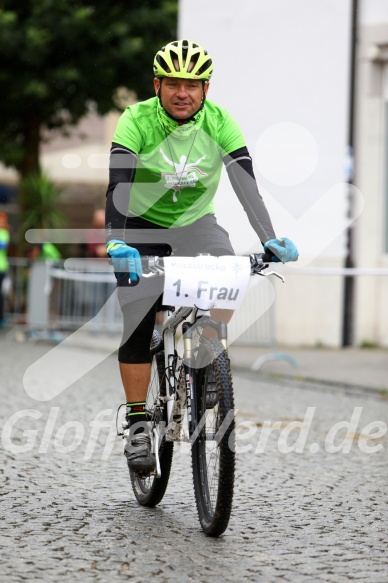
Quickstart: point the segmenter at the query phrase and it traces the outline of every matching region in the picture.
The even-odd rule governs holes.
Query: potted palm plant
[[[42,229],[47,230],[61,228],[66,225],[66,217],[59,207],[59,190],[50,178],[43,172],[39,171],[31,174],[21,182],[21,188],[23,191],[23,196],[24,204],[21,213],[21,222],[19,242],[20,247],[24,250],[25,246],[25,233],[30,229]]]

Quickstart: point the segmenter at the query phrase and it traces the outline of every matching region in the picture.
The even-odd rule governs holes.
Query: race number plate
[[[163,304],[177,306],[197,307],[204,310],[215,308],[238,309],[241,305],[244,296],[247,289],[250,275],[250,262],[249,257],[222,256],[218,258],[211,256],[199,256],[194,258],[182,257],[164,257],[165,277]]]

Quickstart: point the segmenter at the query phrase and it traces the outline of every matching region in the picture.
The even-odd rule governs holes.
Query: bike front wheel
[[[151,373],[146,402],[146,409],[150,433],[156,425],[162,424],[162,429],[161,433],[162,437],[159,449],[159,457],[161,472],[160,479],[153,474],[143,477],[132,470],[129,471],[133,490],[136,498],[139,503],[144,506],[153,507],[161,501],[165,493],[168,484],[173,456],[173,442],[166,442],[164,434],[164,430],[167,420],[167,416],[166,405],[163,398],[166,394],[164,351],[160,351],[153,356],[151,364]],[[151,348],[159,344],[160,340],[160,334],[154,330],[151,344]]]
[[[195,361],[195,399],[197,427],[192,438],[192,460],[194,489],[198,515],[202,529],[209,536],[218,536],[224,532],[228,525],[231,513],[233,496],[235,458],[234,435],[234,405],[232,379],[229,359],[225,350],[218,340],[209,341],[201,339]]]

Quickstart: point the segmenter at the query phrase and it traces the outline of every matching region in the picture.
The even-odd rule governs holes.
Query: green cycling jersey
[[[246,145],[240,127],[228,112],[207,99],[203,107],[195,116],[195,121],[180,124],[168,116],[161,106],[158,97],[129,106],[120,117],[113,140],[117,144],[125,146],[138,156],[135,178],[131,188],[129,212],[129,216],[139,216],[159,226],[171,228],[189,225],[205,215],[214,213],[213,200],[219,183],[223,163],[222,158]]]

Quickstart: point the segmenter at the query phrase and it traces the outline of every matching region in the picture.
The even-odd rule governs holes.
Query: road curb
[[[258,373],[264,379],[268,381],[279,382],[279,380],[286,381],[290,381],[296,384],[299,383],[304,385],[303,389],[307,385],[316,385],[325,386],[333,390],[336,389],[341,389],[356,392],[362,392],[377,395],[382,399],[388,399],[388,389],[385,387],[373,387],[355,383],[338,380],[327,379],[300,374],[301,375],[293,375],[284,373],[269,371],[255,371],[248,367],[241,366],[232,364],[232,372],[239,372],[254,377],[256,380]]]

